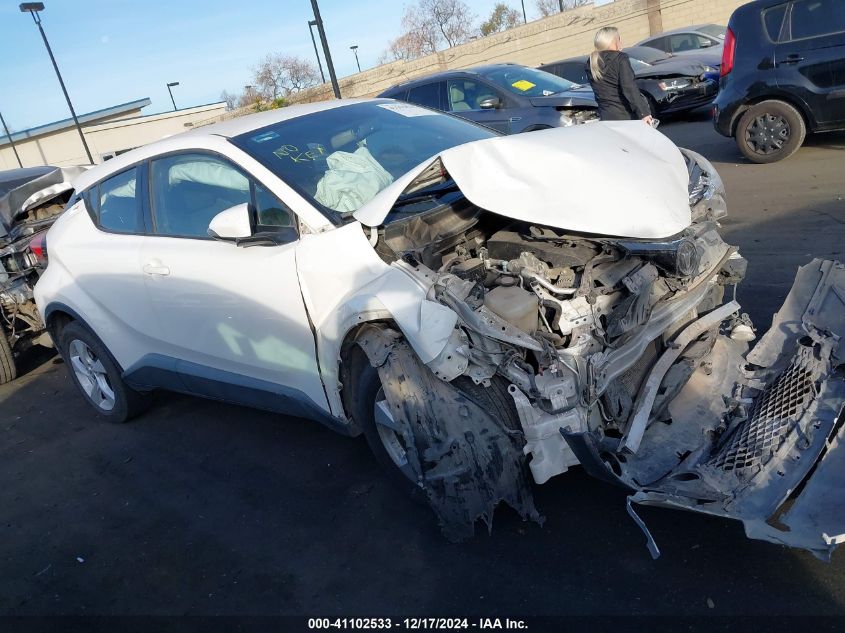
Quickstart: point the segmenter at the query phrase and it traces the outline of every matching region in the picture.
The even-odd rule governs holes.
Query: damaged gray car
[[[50,265],[36,288],[37,303],[84,396],[104,416],[119,422],[138,412],[146,393],[162,387],[317,419],[348,435],[362,434],[395,480],[430,503],[449,539],[470,538],[480,518],[490,525],[496,506],[504,501],[527,519],[542,521],[531,490],[575,466],[630,491],[627,509],[640,526],[633,504],[660,505],[738,519],[749,536],[808,550],[825,559],[845,536],[842,485],[843,334],[845,330],[845,272],[840,262],[813,260],[800,269],[786,302],[761,340],[735,298],[747,263],[719,234],[719,220],[727,214],[724,187],[711,163],[640,122],[608,122],[505,136],[433,110],[388,100],[360,100],[298,106],[216,124],[131,151],[77,179],[77,195],[50,233]],[[123,208],[143,215],[153,232],[162,224],[168,195],[190,190],[191,231],[116,235],[98,227]],[[98,244],[96,261],[77,244]]]

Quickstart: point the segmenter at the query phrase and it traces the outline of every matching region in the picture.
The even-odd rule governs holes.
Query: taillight
[[[727,28],[721,61],[720,76],[724,77],[732,71],[734,63],[736,40],[735,36],[731,28]]]
[[[29,247],[37,263],[45,263],[47,260],[47,246],[46,239],[47,231],[43,231],[34,235],[29,242]]]

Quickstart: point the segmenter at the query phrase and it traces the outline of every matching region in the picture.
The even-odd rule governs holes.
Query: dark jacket
[[[627,54],[619,51],[601,51],[599,61],[602,74],[602,80],[596,80],[592,75],[587,62],[587,73],[598,104],[599,115],[602,120],[621,120],[640,119],[651,114],[647,103],[635,84],[633,71]]]

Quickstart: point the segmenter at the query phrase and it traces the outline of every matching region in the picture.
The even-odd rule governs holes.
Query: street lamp
[[[522,9],[524,21],[525,24],[527,24],[527,17],[524,0],[521,0]]]
[[[166,84],[168,89],[173,106],[173,110],[176,111],[177,109],[171,88],[179,85],[179,82],[171,82]]]
[[[324,56],[332,85],[333,91],[336,98],[340,99],[341,95],[334,68],[328,44],[322,19],[320,13],[317,0],[311,0],[311,2],[314,18],[322,44]]]
[[[23,168],[22,163],[15,146],[14,142],[4,119],[1,112],[0,114],[0,122],[4,128],[5,132],[18,163],[21,168]]]
[[[314,36],[313,27],[317,25],[316,20],[309,20],[308,22],[309,30],[311,37],[319,69],[323,84],[326,81],[317,47],[315,38]]]
[[[24,13],[30,13],[40,32],[54,68],[71,113],[74,122],[90,163],[93,164],[94,162],[69,96],[47,38],[41,23],[39,12],[45,9],[43,2],[26,2],[19,5],[20,11]]]
[[[353,45],[349,47],[353,52],[355,56],[356,62],[358,69],[359,74],[361,71],[360,63],[358,57],[357,51],[358,47],[358,45]]]

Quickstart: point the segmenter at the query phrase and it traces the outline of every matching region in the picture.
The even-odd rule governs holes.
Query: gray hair
[[[602,79],[603,74],[601,68],[601,62],[599,52],[610,49],[616,42],[620,41],[620,34],[616,27],[609,26],[603,27],[597,31],[594,37],[594,46],[595,50],[591,53],[589,59],[590,71],[594,80],[598,81]]]

